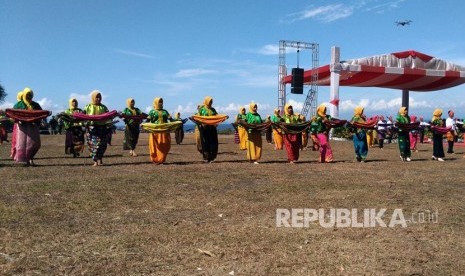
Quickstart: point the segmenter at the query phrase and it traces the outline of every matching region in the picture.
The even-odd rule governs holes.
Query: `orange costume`
[[[168,154],[171,147],[171,140],[170,131],[158,133],[151,133],[149,137],[149,146],[150,158],[153,163],[157,164],[161,164],[165,162]],[[167,123],[169,119],[171,121],[173,120],[167,111],[163,109],[163,98],[155,98],[153,104],[153,109],[148,113],[148,118],[151,123],[158,124]]]

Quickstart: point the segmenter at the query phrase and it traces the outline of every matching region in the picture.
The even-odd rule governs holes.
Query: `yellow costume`
[[[275,150],[282,150],[283,148],[283,137],[281,129],[277,128],[278,127],[273,127],[273,137],[275,145]],[[277,123],[281,121],[280,112],[280,110],[275,108],[273,116],[272,115],[271,120],[273,123]]]
[[[243,127],[239,125],[238,126],[239,142],[240,140],[239,146],[240,150],[246,150],[247,148],[247,130]],[[239,114],[236,117],[236,123],[240,120],[245,120],[246,116],[245,107],[241,107],[240,110]]]
[[[249,129],[247,133],[247,160],[257,162],[261,158],[262,148],[262,139],[260,131],[256,130]],[[249,112],[246,116],[246,122],[249,124],[259,124],[263,122],[260,116],[256,111],[257,106],[254,102],[249,105]]]
[[[166,132],[158,133],[151,133],[149,137],[149,146],[150,158],[153,163],[157,164],[161,164],[165,162],[168,154],[171,147],[171,139],[170,132]],[[154,109],[150,111],[148,117],[151,123],[160,124],[166,123],[172,118],[167,111],[163,109],[163,98],[155,98],[153,104]]]

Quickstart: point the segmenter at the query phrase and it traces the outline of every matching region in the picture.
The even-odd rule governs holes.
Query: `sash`
[[[245,122],[239,119],[238,124],[239,125],[243,127],[248,130],[263,131],[267,129],[271,126],[272,123],[270,121],[258,124],[250,124]]]
[[[115,110],[112,111],[97,115],[89,115],[82,113],[77,113],[77,112],[72,114],[73,118],[77,121],[106,121],[111,120],[119,115],[117,111]]]
[[[46,118],[52,114],[50,111],[46,110],[33,110],[13,109],[6,109],[5,112],[8,117],[14,119],[12,120],[30,123],[32,122],[41,120]]]
[[[291,134],[299,134],[307,130],[311,125],[311,121],[306,121],[308,122],[300,123],[287,123],[281,122],[277,123],[273,123],[273,125],[277,127],[283,131],[283,132]]]
[[[201,124],[206,125],[216,126],[229,118],[228,115],[223,114],[219,114],[219,115],[210,116],[206,116],[194,115],[188,118],[192,121],[197,124]]]
[[[148,123],[142,123],[141,126],[144,130],[150,133],[164,133],[173,131],[180,127],[182,125],[182,121],[174,121],[172,122],[164,123],[160,124]]]

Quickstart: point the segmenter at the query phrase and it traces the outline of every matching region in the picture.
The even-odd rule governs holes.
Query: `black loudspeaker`
[[[304,74],[304,69],[302,68],[292,68],[292,74],[291,93],[294,94],[303,94]]]

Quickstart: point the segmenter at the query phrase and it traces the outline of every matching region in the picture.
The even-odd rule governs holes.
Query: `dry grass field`
[[[418,153],[413,153],[413,162],[400,162],[397,144],[388,144],[383,151],[376,148],[370,149],[367,164],[354,162],[352,142],[332,141],[336,162],[331,164],[317,164],[317,153],[310,150],[302,151],[299,164],[288,165],[285,151],[274,151],[272,146],[265,143],[261,164],[254,165],[247,162],[245,156],[233,142],[233,135],[221,135],[218,159],[213,164],[204,164],[196,151],[192,134],[187,134],[183,145],[173,145],[165,165],[155,166],[148,161],[147,134],[142,134],[137,157],[130,157],[121,149],[122,133],[118,132],[113,139],[113,146],[109,147],[102,167],[94,168],[88,157],[73,158],[64,154],[64,136],[42,136],[42,147],[36,158],[36,167],[22,167],[8,160],[10,144],[0,145],[0,275],[465,275],[465,158],[465,147],[456,146],[456,154],[446,156],[446,162],[431,161],[432,145],[420,144]],[[360,213],[365,209],[387,209],[386,215],[390,216],[394,209],[400,209],[407,220],[407,227],[322,227],[317,221],[304,228],[275,226],[277,208],[291,209],[296,208],[326,209],[335,208],[357,209]],[[432,221],[421,220],[420,214],[438,214]]]

